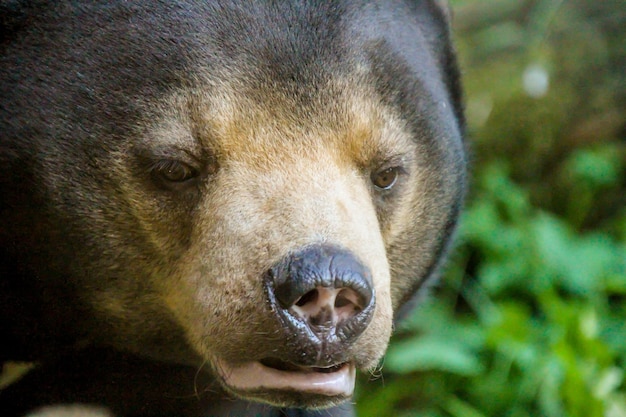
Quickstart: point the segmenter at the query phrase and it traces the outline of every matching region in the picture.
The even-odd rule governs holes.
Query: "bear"
[[[66,1],[11,0],[1,2],[0,114],[0,360],[34,362],[36,368],[0,392],[0,413],[4,416],[99,416],[354,415],[351,404],[356,372],[374,372],[380,367],[395,321],[423,295],[438,276],[454,236],[466,189],[467,154],[460,83],[446,6],[436,0],[291,0]]]

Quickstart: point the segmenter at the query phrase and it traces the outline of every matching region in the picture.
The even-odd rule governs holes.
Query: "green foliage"
[[[359,399],[360,415],[398,415],[405,411],[409,416],[561,416],[584,417],[623,416],[626,411],[624,368],[626,360],[626,247],[604,232],[575,233],[562,219],[532,206],[525,191],[510,180],[502,164],[492,164],[479,175],[477,187],[481,192],[468,207],[460,234],[463,244],[457,253],[455,266],[449,271],[447,285],[400,326],[386,358],[382,372],[394,375],[382,390]],[[438,381],[438,391],[417,402],[432,379]],[[399,392],[390,394],[385,391],[396,389],[399,380]]]
[[[624,206],[626,175],[624,63],[626,51],[623,45],[626,11],[618,2],[568,1],[458,0],[455,4],[461,56],[466,77],[469,126],[475,154],[474,183],[459,232],[459,244],[441,287],[407,319],[400,323],[382,368],[382,376],[360,384],[357,399],[359,416],[476,417],[626,417],[626,210]],[[548,78],[545,90],[529,90],[523,84],[524,72],[534,65],[546,72]]]

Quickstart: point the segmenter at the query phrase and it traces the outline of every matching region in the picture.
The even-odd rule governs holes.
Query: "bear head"
[[[444,11],[431,1],[387,1],[376,3],[349,0],[337,2],[151,2],[35,3],[21,12],[3,34],[0,61],[0,187],[1,333],[9,338],[2,346],[4,359],[39,360],[88,345],[106,346],[161,361],[187,365],[209,372],[237,397],[279,405],[318,407],[340,403],[353,393],[355,369],[374,370],[385,351],[392,330],[394,315],[435,277],[453,235],[465,188],[465,156],[458,82]]]

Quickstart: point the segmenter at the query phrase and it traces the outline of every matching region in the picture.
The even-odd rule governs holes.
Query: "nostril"
[[[337,293],[334,304],[334,308],[337,322],[340,323],[349,319],[357,315],[366,307],[364,298],[355,291],[349,288],[343,288]]]
[[[347,288],[345,288],[340,290],[336,297],[334,306],[337,308],[352,307],[356,312],[360,311],[364,308],[365,304],[363,297],[358,295],[355,291]]]
[[[314,303],[318,300],[319,296],[319,293],[317,289],[315,289],[308,292],[298,299],[295,304],[296,306],[301,307],[309,303]]]
[[[292,314],[306,320],[315,325],[337,325],[359,314],[365,307],[365,298],[352,289],[347,288],[317,287],[313,290],[309,291],[294,303],[288,310]]]

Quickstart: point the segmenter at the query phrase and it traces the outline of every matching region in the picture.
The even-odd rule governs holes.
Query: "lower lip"
[[[355,366],[351,363],[347,363],[335,371],[330,373],[317,372],[313,370],[293,371],[284,371],[268,367],[258,362],[248,362],[241,364],[233,365],[218,359],[215,364],[217,369],[227,386],[238,391],[278,390],[283,391],[294,391],[313,394],[332,396],[351,396],[354,390],[355,380]]]

